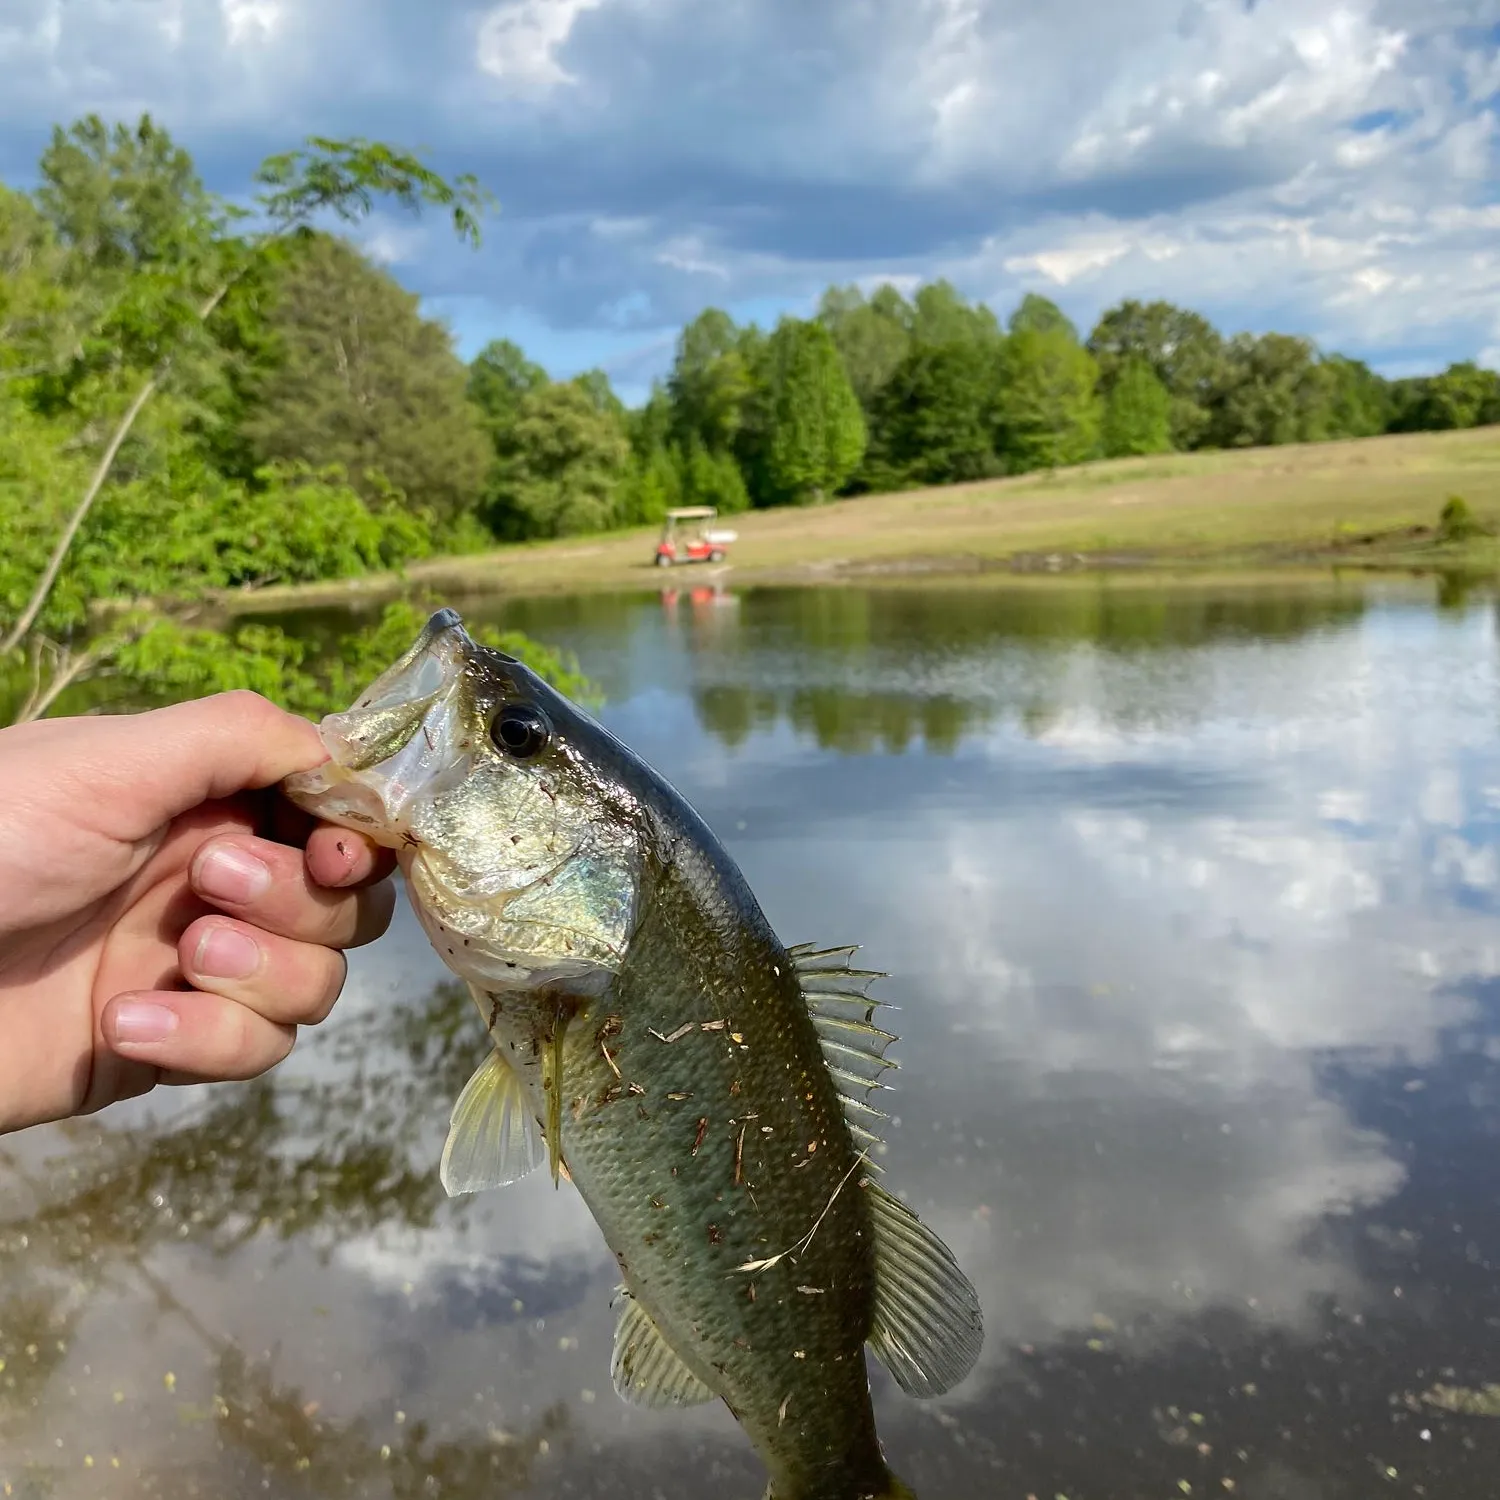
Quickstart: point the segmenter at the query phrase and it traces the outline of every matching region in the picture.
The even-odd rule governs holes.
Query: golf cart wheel
[[[655,565],[659,567],[670,567],[672,564],[672,559],[669,555],[658,553],[655,558]]]
[[[724,554],[722,550],[714,549],[709,553],[709,561],[713,563],[721,562],[724,558]]]

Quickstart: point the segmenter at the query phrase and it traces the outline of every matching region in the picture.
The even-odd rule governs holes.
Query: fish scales
[[[703,872],[679,865],[667,870],[637,930],[630,954],[605,1005],[625,1018],[615,1058],[624,1079],[646,1085],[645,1096],[622,1095],[563,1122],[563,1157],[620,1263],[623,1280],[696,1375],[721,1396],[782,1473],[829,1467],[846,1478],[864,1454],[876,1454],[863,1351],[873,1308],[873,1267],[868,1210],[858,1185],[860,1164],[794,976],[792,961],[761,923],[715,921],[702,900]],[[601,1057],[576,1044],[581,1067],[607,1096],[614,1077]],[[824,1216],[805,1248],[759,1271],[738,1268],[788,1250]],[[694,1028],[671,1044],[659,1040],[689,1022]],[[692,1153],[699,1119],[709,1120],[696,1156]]]
[[[452,611],[438,612],[416,643],[345,712],[322,721],[330,762],[283,784],[299,806],[396,848],[414,910],[443,962],[467,980],[494,1045],[455,1104],[440,1172],[450,1194],[500,1187],[547,1161],[581,1193],[619,1264],[624,1290],[612,1375],[622,1397],[662,1406],[722,1398],[771,1470],[770,1500],[910,1500],[911,1493],[887,1468],[876,1433],[863,1350],[868,1344],[909,1394],[924,1398],[949,1389],[973,1369],[983,1332],[977,1298],[944,1244],[879,1184],[845,1117],[883,1067],[888,1034],[875,1028],[848,950],[785,949],[737,867],[697,813],[650,766],[508,655],[476,645]]]

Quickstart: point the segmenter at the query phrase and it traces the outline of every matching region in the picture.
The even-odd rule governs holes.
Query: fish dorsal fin
[[[521,1081],[497,1048],[491,1051],[466,1084],[454,1106],[441,1162],[441,1179],[446,1192],[451,1196],[502,1186],[526,1176],[548,1157],[538,1126],[527,1107]]]
[[[825,1062],[845,1105],[846,1122],[859,1145],[869,1148],[880,1141],[868,1122],[885,1118],[882,1112],[869,1103],[869,1094],[888,1087],[880,1081],[884,1072],[898,1066],[884,1056],[886,1049],[897,1038],[873,1023],[874,1014],[883,1004],[869,999],[866,992],[872,981],[886,976],[879,971],[855,969],[848,962],[858,950],[856,945],[817,950],[807,943],[788,948],[809,1013],[817,1031]]]
[[[627,1402],[644,1407],[687,1406],[714,1400],[715,1393],[689,1369],[666,1342],[656,1324],[635,1298],[626,1294],[617,1324],[610,1375],[617,1394]]]
[[[874,1322],[869,1345],[906,1393],[921,1399],[947,1392],[969,1374],[978,1358],[983,1339],[982,1315],[976,1293],[945,1244],[905,1205],[872,1181],[864,1186],[873,1219],[876,1272]]]

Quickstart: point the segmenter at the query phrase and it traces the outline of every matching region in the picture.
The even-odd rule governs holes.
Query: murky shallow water
[[[981,1290],[988,1340],[978,1371],[948,1399],[918,1405],[875,1370],[878,1415],[892,1462],[926,1500],[1003,1496],[1104,1500],[1217,1495],[1332,1500],[1387,1494],[1490,1500],[1499,1458],[1500,1338],[1500,662],[1491,601],[1435,603],[1425,587],[1177,590],[1082,585],[793,591],[537,601],[474,610],[575,649],[610,697],[605,720],[680,785],[729,844],[786,941],[860,942],[900,1012],[898,1122],[881,1165],[953,1247]],[[267,1083],[176,1094],[0,1144],[0,1479],[7,1495],[758,1497],[764,1477],[745,1440],[719,1408],[651,1414],[623,1406],[608,1387],[613,1262],[575,1195],[542,1179],[454,1205],[437,1188],[436,1163],[450,1102],[484,1048],[477,1025],[405,913],[391,939],[356,956],[342,1007]]]

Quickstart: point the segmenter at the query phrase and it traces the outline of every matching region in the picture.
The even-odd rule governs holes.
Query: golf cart
[[[735,531],[709,530],[706,525],[716,517],[717,512],[714,507],[690,507],[667,510],[662,532],[655,554],[655,566],[668,567],[678,563],[723,561],[725,548],[738,538]],[[679,525],[686,522],[698,522],[692,526]]]

